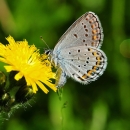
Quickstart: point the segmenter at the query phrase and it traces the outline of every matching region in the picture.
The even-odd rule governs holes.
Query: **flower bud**
[[[32,88],[31,88],[28,86],[22,86],[24,87],[20,87],[15,95],[15,98],[17,102],[22,103],[26,102],[27,101],[32,98],[34,94]]]
[[[6,106],[11,98],[9,93],[3,92],[4,93],[0,93],[0,106]]]

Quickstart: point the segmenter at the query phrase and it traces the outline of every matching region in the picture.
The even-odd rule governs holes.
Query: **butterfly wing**
[[[65,71],[69,77],[71,77],[77,81],[81,83],[86,84],[97,79],[100,75],[102,75],[104,71],[106,68],[107,63],[107,59],[104,53],[104,52],[99,49],[92,47],[77,46],[77,47],[66,48],[61,51],[63,52],[60,52],[60,57],[62,57],[62,60],[59,61],[62,69],[63,67]]]
[[[98,48],[101,46],[103,39],[103,33],[102,29],[98,16],[96,15],[92,12],[88,12],[83,15],[73,23],[70,27],[63,35],[59,40],[57,44],[54,49],[53,54],[57,54],[57,52],[63,50],[61,49],[66,48],[76,46],[90,46]]]

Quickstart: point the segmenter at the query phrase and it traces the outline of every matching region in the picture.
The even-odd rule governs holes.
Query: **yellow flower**
[[[10,36],[6,38],[9,43],[8,45],[2,45],[4,44],[0,43],[0,60],[1,61],[7,64],[7,65],[4,66],[7,72],[16,71],[18,71],[14,78],[18,81],[20,79],[24,76],[28,86],[32,86],[34,94],[38,90],[37,87],[38,86],[46,93],[50,92],[48,90],[43,84],[45,84],[51,88],[52,90],[56,91],[57,89],[54,84],[51,83],[51,79],[55,79],[55,73],[52,72],[51,63],[46,59],[43,60],[43,55],[41,59],[41,57],[39,53],[39,50],[34,46],[36,45],[28,45],[28,43],[26,40],[20,41],[16,41],[13,39],[14,38]],[[46,57],[45,55],[44,57]]]

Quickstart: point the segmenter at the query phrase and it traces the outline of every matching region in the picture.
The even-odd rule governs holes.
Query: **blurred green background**
[[[106,70],[102,76],[98,80],[87,85],[82,85],[76,82],[71,79],[68,80],[64,87],[63,93],[63,97],[61,101],[58,99],[58,95],[51,90],[47,95],[43,93],[40,89],[33,99],[24,107],[15,111],[9,119],[4,121],[5,122],[0,122],[0,130],[60,130],[62,129],[67,130],[130,130],[130,0],[27,0],[0,0],[0,42],[5,43],[8,42],[4,39],[9,35],[13,36],[15,40],[21,40],[26,39],[30,44],[34,44],[43,51],[46,46],[41,40],[39,36],[42,36],[50,48],[54,48],[55,45],[60,37],[76,19],[86,12],[91,11],[95,12],[99,17],[100,21],[101,21],[104,33],[104,41],[102,47],[102,49],[106,54],[108,58],[108,65]],[[67,107],[61,110],[62,106],[67,102]]]

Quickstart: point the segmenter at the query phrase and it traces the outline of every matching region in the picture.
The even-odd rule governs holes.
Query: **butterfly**
[[[67,77],[70,77],[76,81],[83,84],[87,84],[91,82],[91,81],[95,81],[100,75],[102,75],[107,65],[107,58],[105,54],[100,48],[102,44],[103,40],[103,30],[100,21],[98,17],[95,13],[91,12],[88,12],[84,14],[74,22],[59,40],[54,49],[55,50],[46,50],[45,53],[51,57],[51,61],[52,61],[57,69],[57,78],[56,85],[58,88],[62,86],[66,83]]]

